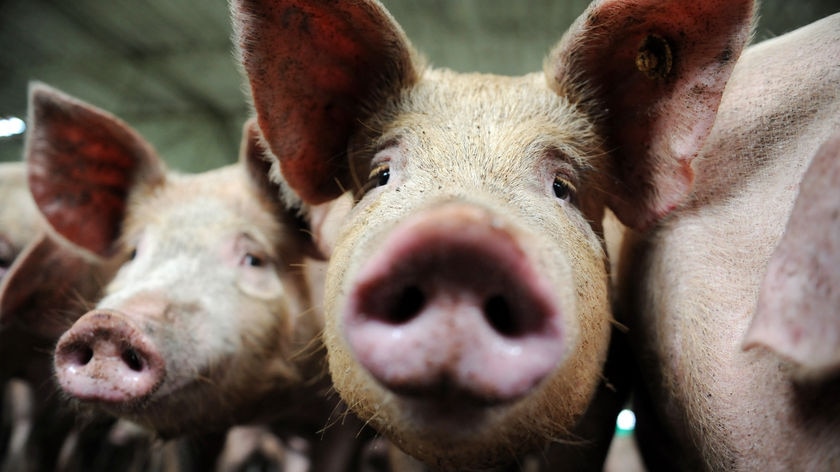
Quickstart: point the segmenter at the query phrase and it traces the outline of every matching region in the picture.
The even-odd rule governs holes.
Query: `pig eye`
[[[576,190],[572,184],[567,180],[559,176],[554,178],[553,186],[553,190],[555,195],[558,199],[565,200],[570,200],[574,194]]]
[[[369,184],[371,188],[379,186],[383,186],[387,184],[389,180],[390,176],[390,167],[386,164],[382,164],[384,165],[379,165],[372,170],[369,176]]]
[[[246,253],[242,259],[241,264],[252,267],[261,267],[265,265],[265,261],[261,258],[250,253]]]
[[[137,255],[137,247],[133,248],[129,254],[128,260],[131,261],[135,259]]]

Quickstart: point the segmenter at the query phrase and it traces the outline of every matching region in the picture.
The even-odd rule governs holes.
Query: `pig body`
[[[770,341],[765,349],[743,349],[744,338],[755,314],[759,288],[769,259],[781,237],[798,191],[802,175],[817,147],[840,127],[840,15],[834,15],[794,32],[749,48],[738,62],[724,94],[715,127],[696,161],[696,187],[689,201],[651,231],[638,236],[622,261],[622,298],[629,315],[626,321],[642,374],[642,388],[637,395],[639,443],[651,468],[661,470],[836,470],[840,464],[840,416],[837,380],[829,375],[814,383],[796,381],[797,366],[773,353],[774,343]]]
[[[311,208],[310,218],[318,220],[318,205],[352,189],[356,200],[336,234],[315,234],[333,248],[325,288],[325,339],[334,386],[352,410],[409,454],[436,468],[467,470],[502,465],[537,449],[542,461],[575,469],[600,468],[623,396],[606,388],[617,377],[603,378],[612,322],[601,222],[607,206],[625,223],[641,229],[673,208],[683,196],[659,193],[658,186],[686,192],[691,180],[690,162],[710,129],[723,86],[746,38],[753,11],[752,2],[595,2],[569,30],[547,59],[544,73],[514,78],[427,68],[386,10],[377,2],[240,1],[232,6],[237,34],[261,130],[278,164],[274,174]]]
[[[40,223],[38,213],[28,189],[24,164],[20,162],[16,163],[0,163],[0,201],[4,202],[0,214],[0,281],[24,247],[35,238],[40,228]]]

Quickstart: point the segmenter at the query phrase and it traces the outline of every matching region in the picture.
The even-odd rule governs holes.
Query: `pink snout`
[[[59,384],[66,393],[80,400],[107,403],[125,403],[140,400],[150,395],[159,387],[165,376],[165,364],[151,340],[122,315],[117,312],[106,310],[95,310],[83,316],[59,339],[55,352],[54,365]]]
[[[549,281],[537,271],[516,236],[488,211],[464,204],[448,204],[413,217],[393,231],[376,255],[363,267],[350,296],[345,315],[346,338],[357,359],[379,383],[396,393],[435,401],[455,397],[488,404],[513,401],[526,395],[561,363],[565,352],[561,311]]]

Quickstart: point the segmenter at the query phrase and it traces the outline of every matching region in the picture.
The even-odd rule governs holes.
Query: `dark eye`
[[[130,261],[135,259],[137,255],[137,248],[133,248],[129,254],[129,259]]]
[[[553,183],[553,190],[555,195],[558,199],[565,200],[570,200],[574,193],[575,189],[573,185],[567,180],[557,175]]]
[[[261,258],[250,253],[246,253],[242,260],[242,264],[247,266],[256,267],[262,267],[264,264],[264,260]]]
[[[388,183],[390,176],[390,169],[388,165],[379,165],[372,170],[369,176],[369,184],[371,187],[382,186],[386,185]]]

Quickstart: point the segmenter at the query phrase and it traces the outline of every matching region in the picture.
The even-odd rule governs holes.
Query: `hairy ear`
[[[836,192],[840,181],[840,129],[819,150],[804,175],[799,187],[799,192],[784,234],[769,263],[760,291],[756,312],[744,341],[745,349],[761,346],[796,363],[798,376],[805,378],[816,378],[840,371],[840,257],[840,195]]]
[[[25,153],[30,191],[43,216],[56,232],[69,241],[95,254],[102,256],[110,255],[114,241],[119,235],[129,196],[135,185],[142,184],[156,185],[165,179],[165,170],[162,162],[149,144],[122,121],[107,113],[42,84],[33,84],[30,88],[29,104],[30,124]]]
[[[260,128],[273,156],[277,157],[285,181],[307,204],[317,204],[338,197],[349,184],[349,173],[346,152],[350,137],[369,112],[381,102],[418,80],[411,47],[401,28],[377,1],[340,2],[324,0],[237,0],[232,3],[232,12],[241,61],[247,74]]]
[[[566,96],[596,118],[606,140],[605,145],[609,153],[611,178],[604,184],[608,204],[624,224],[640,229],[659,219],[680,203],[690,190],[693,179],[691,162],[711,130],[725,85],[738,58],[750,35],[754,14],[753,0],[604,0],[595,2],[572,26],[547,59],[545,69],[549,84],[557,93]]]

